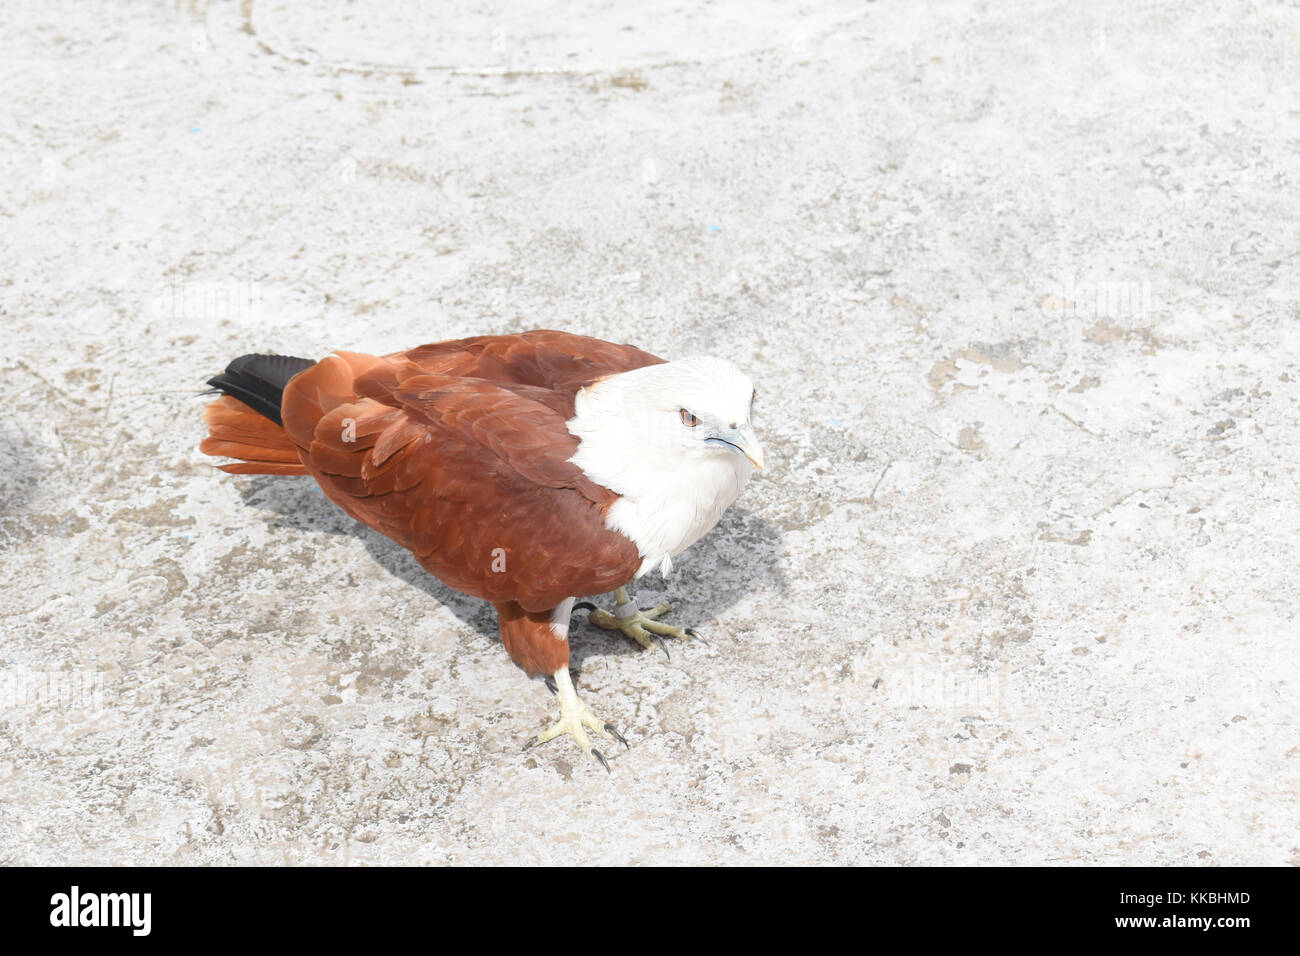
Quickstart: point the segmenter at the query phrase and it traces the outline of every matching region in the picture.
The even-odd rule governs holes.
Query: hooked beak
[[[759,470],[763,469],[765,460],[763,450],[755,433],[749,423],[737,428],[723,428],[716,434],[709,437],[708,441],[727,445],[736,451],[742,454]]]

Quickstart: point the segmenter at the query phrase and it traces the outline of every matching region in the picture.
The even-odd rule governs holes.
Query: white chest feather
[[[666,575],[671,571],[673,558],[692,545],[715,525],[725,511],[737,498],[753,470],[745,462],[723,459],[695,462],[675,472],[652,471],[643,474],[655,482],[630,482],[632,486],[610,510],[606,527],[624,534],[636,544],[643,559],[638,577],[657,567]]]

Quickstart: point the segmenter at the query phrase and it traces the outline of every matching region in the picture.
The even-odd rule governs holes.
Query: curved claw
[[[591,731],[604,738],[617,740],[627,746],[627,740],[610,725],[596,716],[577,696],[567,666],[546,680],[548,688],[555,694],[560,706],[560,720],[550,728],[530,738],[523,746],[523,751],[561,736],[570,736],[586,754],[596,760],[610,773],[611,768],[605,756],[593,746],[587,731]]]
[[[587,601],[577,603],[573,606],[572,611],[584,610],[593,611],[597,609],[596,605],[594,603]]]
[[[637,610],[628,600],[618,605],[613,613],[593,607],[588,618],[588,622],[604,630],[617,630],[634,640],[644,648],[649,649],[657,644],[667,658],[672,659],[663,637],[682,639],[690,637],[703,641],[695,631],[666,624],[658,619],[672,608],[666,601],[650,608]]]

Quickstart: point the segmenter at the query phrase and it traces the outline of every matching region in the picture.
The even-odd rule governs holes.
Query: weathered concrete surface
[[[527,13],[475,2],[428,23],[413,4],[276,2],[81,5],[43,1],[3,5],[0,221],[4,714],[0,721],[0,862],[1298,863],[1297,575],[1300,8],[1192,3],[819,4],[814,11],[728,0],[689,15],[671,3],[558,5]],[[496,641],[492,612],[426,578],[403,551],[349,523],[305,480],[228,478],[197,454],[201,381],[243,351],[388,350],[452,336],[544,325],[631,342],[669,355],[728,354],[760,382],[761,425],[773,465],[671,580],[640,583],[645,602],[666,593],[711,642],[654,655],[581,627],[574,640],[581,693],[631,739],[607,776],[564,741],[521,755],[520,742],[552,719],[550,695],[515,669]]]

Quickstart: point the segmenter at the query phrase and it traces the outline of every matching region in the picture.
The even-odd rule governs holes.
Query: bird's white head
[[[764,467],[764,453],[752,424],[755,390],[752,381],[732,363],[722,358],[699,356],[645,367],[607,378],[579,392],[568,429],[582,440],[573,460],[590,478],[624,497],[611,513],[611,524],[636,541],[648,563],[680,553],[709,529],[739,494],[755,469]]]
[[[644,388],[645,410],[649,419],[647,425],[657,433],[650,441],[667,453],[675,452],[686,458],[742,456],[760,470],[764,465],[763,451],[754,431],[752,420],[756,391],[751,380],[732,363],[724,359],[707,356],[698,356],[640,370],[637,385]]]

